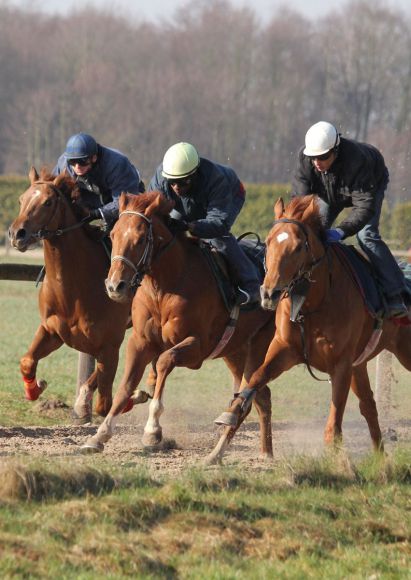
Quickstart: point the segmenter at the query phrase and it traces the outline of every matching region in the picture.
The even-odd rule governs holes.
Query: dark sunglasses
[[[186,177],[188,178],[172,179],[168,179],[168,183],[171,185],[187,186],[191,184],[193,178],[191,177]]]
[[[92,163],[91,162],[90,158],[86,157],[87,158],[70,159],[68,160],[68,164],[74,166],[74,165],[85,166],[86,166]]]
[[[334,152],[334,149],[331,149],[331,150],[321,155],[315,156],[310,156],[310,159],[313,160],[324,161],[329,159]]]

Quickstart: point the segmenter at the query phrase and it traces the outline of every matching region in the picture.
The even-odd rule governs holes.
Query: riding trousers
[[[358,232],[356,237],[361,248],[366,254],[376,272],[377,278],[381,284],[383,293],[388,297],[400,294],[406,291],[406,285],[404,276],[397,262],[386,244],[381,238],[379,231],[379,225],[382,205],[384,198],[384,189],[375,193],[374,200],[374,215],[364,227]],[[329,229],[337,217],[344,207],[339,206],[331,207],[324,199],[319,199],[319,206],[324,226]]]
[[[252,295],[259,293],[260,282],[256,266],[252,262],[245,253],[234,236],[230,232],[228,234],[208,240],[212,246],[224,255],[227,261],[230,275],[234,283],[247,292]],[[239,213],[244,203],[244,197],[238,196],[234,196],[234,198],[227,221],[229,227],[231,227]]]

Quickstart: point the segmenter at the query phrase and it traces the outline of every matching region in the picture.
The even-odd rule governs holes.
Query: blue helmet
[[[79,133],[70,137],[67,142],[66,147],[64,154],[67,160],[74,159],[90,157],[97,154],[97,144],[95,140],[92,136],[85,133]]]

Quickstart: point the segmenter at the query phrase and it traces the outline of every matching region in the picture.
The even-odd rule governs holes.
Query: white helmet
[[[200,163],[199,155],[193,145],[184,142],[180,142],[170,147],[166,152],[163,159],[163,164],[162,175],[167,179],[178,179],[187,177],[196,171]]]
[[[327,122],[321,121],[310,127],[305,136],[305,148],[303,154],[309,157],[313,157],[325,154],[339,145],[340,141],[340,136],[335,126]]]

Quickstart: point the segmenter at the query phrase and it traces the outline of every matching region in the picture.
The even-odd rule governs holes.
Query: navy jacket
[[[60,156],[52,174],[57,175],[67,169],[70,175],[76,179],[82,191],[82,196],[85,203],[90,209],[100,208],[106,221],[110,223],[118,219],[118,198],[123,191],[136,194],[144,192],[144,185],[137,170],[127,157],[119,151],[98,145],[97,161],[91,170],[84,176],[80,177],[75,175],[72,167],[68,164],[64,154]]]
[[[324,173],[317,171],[308,157],[303,154],[303,147],[299,153],[292,186],[292,195],[301,195],[316,194],[331,206],[339,208],[352,207],[352,211],[337,227],[344,231],[345,238],[353,235],[362,229],[374,215],[374,196],[376,192],[385,192],[389,179],[389,174],[382,155],[374,146],[347,139],[341,138],[336,159],[331,166],[329,171]]]
[[[234,212],[234,207],[244,202],[245,190],[233,169],[227,166],[221,165],[204,158],[200,158],[200,165],[196,173],[188,196],[181,197],[174,193],[167,181],[162,175],[162,164],[159,165],[148,187],[149,191],[157,190],[163,192],[166,197],[175,201],[175,207],[192,225],[192,233],[199,238],[211,239],[228,234],[238,211]]]

